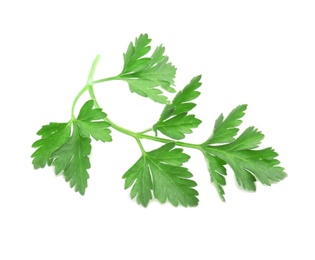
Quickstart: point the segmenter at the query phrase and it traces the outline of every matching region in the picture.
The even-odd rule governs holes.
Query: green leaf
[[[176,72],[176,68],[168,61],[168,57],[164,55],[165,49],[163,46],[158,46],[150,57],[143,57],[149,52],[151,48],[149,45],[151,41],[147,34],[142,34],[136,39],[134,44],[131,42],[128,47],[127,51],[124,55],[124,66],[122,71],[118,77],[128,83],[131,92],[139,94],[140,96],[147,97],[159,103],[166,104],[168,101],[167,97],[164,95],[163,90],[172,93],[176,90],[170,85],[174,85],[174,80]]]
[[[124,180],[125,178],[125,189],[127,189],[132,186],[132,187],[130,195],[132,199],[136,197],[137,203],[142,205],[145,207],[147,206],[149,202],[152,198],[152,180],[149,165],[147,156],[141,156],[139,160],[123,175]]]
[[[235,140],[234,138],[237,133],[238,133],[238,129],[237,126],[238,126],[243,122],[239,119],[241,118],[245,115],[245,111],[247,107],[247,105],[241,105],[237,107],[224,119],[223,115],[221,114],[216,121],[215,124],[213,132],[209,139],[205,142],[208,144],[212,144],[225,143],[231,142]]]
[[[196,183],[190,179],[192,175],[187,168],[182,167],[183,164],[189,160],[189,156],[183,153],[182,149],[174,149],[175,143],[170,143],[148,153],[144,153],[140,158],[123,176],[125,180],[125,189],[126,189],[132,186],[131,193],[131,198],[136,198],[138,204],[140,204],[146,207],[152,198],[152,191],[155,198],[164,203],[168,200],[172,205],[177,206],[180,204],[185,207],[190,206],[195,206],[198,204],[197,191],[192,188],[196,186]]]
[[[225,150],[228,148],[224,147],[221,151],[204,150],[215,154],[227,163],[228,163],[235,173],[236,179],[239,185],[246,190],[253,191],[257,190],[256,189],[255,181],[258,180],[263,184],[270,186],[271,184],[276,183],[285,178],[287,175],[282,167],[278,166],[280,162],[275,158],[279,155],[272,148],[268,148],[260,150]]]
[[[84,137],[88,137],[92,136],[96,141],[100,140],[103,142],[108,142],[112,141],[112,139],[110,135],[111,131],[107,128],[111,126],[110,125],[109,123],[102,120],[102,119],[106,118],[107,115],[103,112],[101,108],[93,108],[94,104],[94,100],[89,100],[84,104],[79,113],[79,115],[76,122],[79,127],[80,134]]]
[[[32,162],[35,169],[43,168],[47,165],[51,165],[51,154],[57,149],[69,138],[70,134],[70,130],[71,128],[69,123],[51,123],[48,125],[44,125],[37,133],[41,138],[33,143],[32,147],[37,149],[32,155],[31,157],[34,158]]]
[[[106,114],[99,108],[93,108],[94,104],[94,100],[89,100],[81,108],[77,119],[73,119],[68,123],[53,123],[44,126],[39,130],[37,134],[43,137],[39,140],[33,143],[33,147],[38,148],[32,155],[34,167],[37,168],[44,167],[46,164],[55,166],[55,170],[56,174],[62,173],[67,181],[69,181],[71,187],[75,187],[75,191],[79,191],[83,196],[87,185],[87,180],[89,177],[87,170],[90,168],[90,164],[88,156],[91,153],[90,136],[96,140],[107,141],[111,141],[110,131],[108,128],[110,124],[103,121],[106,117]]]
[[[171,103],[166,105],[162,113],[158,122],[153,126],[153,130],[157,133],[158,131],[165,135],[177,140],[185,138],[185,134],[191,134],[193,128],[197,128],[202,121],[198,119],[193,115],[188,114],[196,105],[195,103],[189,102],[195,99],[200,95],[200,92],[196,91],[201,85],[201,76],[197,76],[192,79],[188,85],[186,85],[184,89],[177,93],[174,99]]]
[[[160,89],[156,88],[155,89],[156,83],[148,80],[134,79],[126,79],[124,80],[128,82],[130,90],[132,93],[136,93],[141,96],[144,97],[148,97],[154,101],[160,103],[164,104],[168,102],[168,101],[167,97],[163,95],[163,93]]]
[[[142,58],[150,51],[151,47],[149,45],[151,41],[151,39],[149,39],[147,34],[142,34],[135,40],[135,44],[134,45],[131,41],[128,47],[127,52],[123,55],[124,59],[124,67],[122,73],[122,74],[126,74],[131,72],[135,72],[140,70],[145,67],[146,63],[151,59],[147,58]]]
[[[56,175],[62,171],[66,181],[70,183],[70,187],[74,187],[81,195],[84,195],[87,186],[87,182],[89,175],[87,171],[90,167],[90,162],[88,156],[91,151],[91,144],[90,146],[91,139],[88,137],[84,137],[80,135],[80,131],[78,126],[75,122],[73,125],[73,131],[71,137],[59,148],[52,154],[53,161],[52,163],[55,168]]]
[[[272,148],[268,148],[260,150],[252,150],[258,146],[264,137],[264,135],[253,127],[249,127],[233,142],[222,147],[223,152],[228,153],[226,160],[230,165],[234,171],[239,185],[245,189],[255,191],[255,187],[254,183],[256,179],[262,183],[269,186],[273,183],[276,183],[283,179],[287,176],[283,168],[279,166],[279,161],[275,158],[279,155]]]
[[[236,140],[235,137],[239,129],[237,127],[242,122],[238,119],[244,115],[245,105],[242,105],[233,110],[228,117],[224,120],[222,114],[217,120],[212,137],[202,144],[201,148],[207,161],[211,179],[218,191],[220,197],[224,200],[224,194],[223,187],[225,183],[224,175],[226,175],[226,171],[223,165],[227,164],[231,167],[235,174],[236,179],[240,187],[249,191],[256,191],[256,186],[255,182],[258,181],[265,185],[270,185],[278,182],[287,176],[283,168],[279,166],[280,162],[275,158],[279,155],[271,148],[256,150],[259,146],[264,137],[264,135],[254,127],[248,127]],[[220,143],[228,143],[223,145],[217,145]]]
[[[224,195],[225,193],[222,187],[226,185],[226,181],[224,176],[226,175],[226,170],[225,166],[226,162],[223,160],[209,153],[204,153],[207,163],[211,181],[214,185],[215,186],[220,197],[222,201],[225,201]]]
[[[264,135],[254,127],[249,127],[234,141],[227,146],[229,150],[234,150],[236,151],[241,150],[245,150],[257,148],[263,139],[264,137]]]

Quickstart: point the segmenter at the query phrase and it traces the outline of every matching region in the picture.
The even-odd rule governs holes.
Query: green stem
[[[165,143],[176,142],[174,143],[178,146],[196,149],[200,150],[201,146],[197,144],[193,144],[179,141],[175,141],[171,139],[162,138],[144,134],[152,130],[152,128],[149,128],[141,132],[137,133],[125,128],[118,125],[112,121],[107,117],[104,120],[110,124],[113,129],[117,130],[117,131],[135,138],[143,154],[145,153],[145,151],[141,143],[140,139],[145,139],[158,142]],[[93,86],[91,84],[89,88],[93,90]]]
[[[182,147],[190,148],[200,150],[202,145],[189,143],[178,141],[177,141],[170,139],[162,138],[144,134],[142,133],[137,133],[130,130],[122,127],[116,124],[107,117],[106,119],[105,117],[105,121],[111,124],[111,127],[119,132],[130,136],[136,139],[143,154],[145,152],[142,145],[140,141],[140,139],[144,139],[158,142],[162,143],[166,143],[175,142],[176,145]]]
[[[107,118],[103,119],[110,124],[111,124],[111,127],[117,131],[130,136],[136,139],[138,143],[138,145],[140,140],[137,139],[144,139],[158,142],[165,143],[176,142],[174,143],[178,146],[189,148],[201,150],[201,145],[197,144],[187,143],[185,142],[177,141],[170,139],[162,138],[144,134],[140,132],[141,133],[134,132],[130,130],[120,126],[116,124],[107,117]],[[143,152],[144,151],[142,146],[141,144],[140,148],[142,151]]]
[[[139,134],[139,138],[144,139],[155,141],[163,143],[165,143],[176,142],[174,143],[178,146],[189,148],[201,150],[201,146],[197,144],[188,143],[179,141],[177,141],[170,139],[162,138],[148,135],[144,134]]]
[[[152,127],[147,129],[146,129],[140,132],[137,133],[141,134],[144,134],[148,132],[152,131]]]
[[[141,142],[141,139],[145,139],[158,142],[165,143],[175,142],[177,146],[196,149],[201,150],[201,145],[182,142],[164,138],[162,138],[145,134],[146,133],[152,131],[152,127],[137,133],[130,130],[122,127],[116,124],[107,117],[104,120],[109,123],[110,123],[111,127],[118,131],[122,133],[130,136],[136,139],[136,140],[143,155],[146,153]],[[88,90],[91,98],[94,100],[95,107],[99,108],[100,107],[98,103],[94,92],[93,85],[107,81],[118,80],[123,79],[119,75],[114,77],[105,78],[98,80],[93,81],[94,74],[98,63],[100,59],[100,55],[97,55],[92,64],[89,74],[88,78],[87,83],[83,89],[78,93],[73,102],[71,114],[73,119],[75,118],[74,113],[74,109],[76,104],[78,100],[85,91]]]
[[[135,138],[142,153],[142,155],[145,155],[146,153],[146,151],[145,151],[140,139],[141,138]]]
[[[94,94],[93,84],[90,83],[93,81],[95,71],[98,63],[99,63],[100,59],[100,55],[97,55],[92,64],[88,78],[87,82],[88,88],[88,89],[90,96],[94,101],[95,106],[98,107],[99,107],[99,105],[96,99],[95,92]]]
[[[91,81],[88,83],[92,85],[98,84],[104,82],[116,80],[120,80],[122,79],[118,76],[113,76],[115,77],[110,77],[97,80]]]
[[[93,85],[99,83],[112,80],[118,79],[118,77],[114,77],[102,79],[101,80],[93,81],[94,75],[96,68],[97,65],[100,59],[100,55],[99,55],[94,59],[88,78],[87,85],[90,96],[94,101],[95,108],[96,107],[100,107],[97,101],[94,90]],[[142,155],[146,153],[140,139],[137,135],[137,134],[129,130],[119,126],[113,122],[108,118],[104,120],[111,124],[112,127],[118,131],[133,137],[135,138],[142,153]],[[147,132],[151,130],[152,129],[148,129],[144,131]]]
[[[110,124],[111,126],[111,127],[120,132],[133,137],[137,139],[141,136],[137,135],[139,134],[128,129],[122,127],[116,124],[107,117],[104,120]]]
[[[71,118],[74,119],[75,117],[74,112],[75,106],[77,102],[84,92],[88,90],[91,97],[94,101],[96,107],[99,107],[99,105],[96,98],[93,87],[93,84],[97,84],[103,82],[115,80],[119,80],[120,78],[119,76],[104,78],[99,80],[93,81],[93,79],[95,71],[100,59],[100,55],[97,55],[94,60],[91,67],[88,78],[87,83],[77,95],[74,100],[72,105],[71,114]]]
[[[71,118],[74,119],[75,117],[74,112],[75,106],[78,100],[84,92],[88,89],[89,85],[87,85],[83,88],[82,88],[80,92],[78,93],[73,102],[71,112]]]
[[[177,146],[196,149],[200,150],[201,149],[201,145],[197,144],[193,144],[179,141],[177,141],[170,139],[162,138],[154,136],[148,135],[141,133],[134,132],[128,129],[122,127],[116,124],[107,117],[106,119],[105,117],[105,121],[111,124],[111,127],[120,132],[127,135],[131,136],[136,139],[145,139],[158,142],[165,143],[175,142]]]

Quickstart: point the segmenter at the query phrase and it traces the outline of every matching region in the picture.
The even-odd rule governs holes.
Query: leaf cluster
[[[83,195],[87,186],[87,182],[89,175],[87,171],[90,167],[89,156],[91,152],[91,137],[97,141],[108,142],[112,140],[110,133],[112,132],[109,128],[110,124],[102,120],[107,116],[100,108],[93,108],[94,104],[94,100],[89,100],[84,104],[79,113],[78,118],[66,123],[51,123],[48,125],[44,125],[36,134],[42,137],[31,145],[37,150],[32,155],[34,168],[36,169],[51,165],[55,167],[55,173],[58,174],[62,173],[64,176],[66,181],[70,182],[70,186]]]
[[[164,104],[168,103],[168,98],[162,93],[165,91],[172,93],[177,91],[171,86],[174,85],[174,80],[176,72],[176,68],[169,62],[169,58],[164,55],[165,49],[162,45],[158,46],[150,57],[145,56],[150,52],[151,48],[149,45],[151,41],[147,34],[141,34],[135,41],[135,43],[130,43],[126,52],[123,56],[124,60],[124,66],[122,71],[119,76],[122,79],[128,83],[130,91],[139,94],[140,96],[147,97],[157,102]]]
[[[42,127],[37,133],[41,138],[32,144],[36,150],[32,155],[34,168],[38,169],[47,166],[54,166],[56,174],[62,174],[71,187],[83,195],[88,185],[91,148],[91,140],[106,142],[112,141],[111,134],[111,128],[135,138],[141,151],[141,155],[137,162],[127,170],[123,177],[125,181],[125,189],[131,189],[130,196],[145,208],[153,198],[162,203],[169,202],[175,206],[181,205],[185,207],[198,205],[198,193],[196,189],[197,184],[193,179],[193,174],[184,165],[191,158],[180,147],[197,149],[204,155],[209,173],[210,180],[215,187],[221,199],[225,202],[225,193],[224,188],[226,184],[227,166],[233,171],[237,182],[240,187],[249,191],[255,191],[257,180],[266,186],[276,183],[285,178],[286,174],[277,157],[278,155],[273,148],[258,148],[264,136],[256,127],[249,127],[239,135],[238,134],[247,105],[239,105],[225,117],[221,114],[215,122],[212,133],[208,139],[201,144],[194,144],[178,141],[183,139],[202,123],[191,111],[196,107],[195,101],[200,94],[201,75],[194,77],[182,90],[178,91],[172,101],[167,100],[167,93],[175,93],[174,82],[176,68],[169,62],[169,58],[164,54],[165,49],[161,44],[149,55],[151,48],[150,44],[151,40],[147,34],[141,34],[135,41],[130,43],[123,57],[124,65],[120,74],[115,77],[103,79],[95,82],[109,81],[109,79],[126,81],[131,92],[165,105],[163,110],[158,120],[150,129],[154,132],[155,136],[144,134],[148,131],[136,133],[119,126],[111,121],[98,105],[93,89],[93,75],[99,56],[93,64],[89,79],[88,84],[77,96],[74,103],[85,90],[89,90],[92,100],[87,101],[82,107],[77,118],[73,114],[70,121],[66,123],[51,123]],[[150,151],[146,151],[141,144],[141,138],[164,143],[160,148]]]

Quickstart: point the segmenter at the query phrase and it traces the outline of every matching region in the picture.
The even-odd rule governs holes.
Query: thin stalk
[[[201,145],[172,140],[173,139],[162,138],[144,134],[140,133],[137,133],[125,128],[120,126],[116,124],[107,117],[107,118],[103,119],[107,122],[110,123],[112,128],[122,133],[130,136],[136,139],[144,139],[158,142],[165,143],[176,142],[174,143],[178,146],[189,148],[201,150]]]
[[[88,90],[91,98],[93,99],[96,107],[100,107],[98,103],[94,92],[93,85],[93,84],[97,84],[103,82],[115,80],[120,80],[120,78],[119,76],[104,78],[99,80],[93,81],[94,74],[98,63],[100,59],[100,55],[97,55],[92,64],[89,74],[88,78],[87,83],[81,90],[77,95],[74,100],[72,105],[71,114],[71,118],[74,119],[75,117],[74,112],[75,106],[77,102],[84,92]]]
[[[107,117],[104,120],[110,124],[111,126],[111,127],[120,132],[133,137],[135,138],[139,138],[139,135],[137,133],[130,130],[122,127],[116,124]]]
[[[118,76],[113,76],[115,77],[110,77],[97,80],[91,81],[88,83],[92,85],[98,84],[104,82],[116,80],[120,80],[122,79]]]
[[[144,134],[149,132],[152,131],[152,127],[147,129],[146,129],[140,132],[137,133],[139,134]]]
[[[74,119],[75,117],[74,112],[75,106],[78,100],[84,92],[88,89],[88,85],[87,84],[84,88],[83,87],[79,93],[78,93],[73,102],[71,112],[71,118]]]
[[[174,142],[177,146],[195,149],[199,150],[201,149],[201,145],[172,140],[173,139],[162,138],[144,134],[140,133],[137,133],[130,130],[122,127],[116,124],[107,117],[107,118],[103,119],[107,122],[111,124],[111,127],[118,131],[122,133],[130,136],[136,139],[139,145],[139,140],[137,139],[144,139],[159,142],[163,143],[167,143]],[[142,150],[143,148],[141,145],[140,149]]]
[[[165,143],[176,142],[174,143],[178,146],[189,148],[201,150],[201,146],[197,144],[188,143],[179,141],[177,141],[170,139],[162,138],[148,135],[144,134],[139,134],[139,138],[144,139],[155,141],[163,143]]]
[[[90,96],[94,101],[95,106],[98,107],[99,107],[99,105],[96,99],[96,97],[94,91],[93,86],[90,82],[94,81],[93,80],[95,71],[98,64],[100,60],[100,55],[97,55],[92,64],[88,78],[87,82],[88,88],[88,89]]]
[[[146,152],[142,144],[140,139],[139,138],[135,138],[137,142],[142,154],[145,155],[146,153]]]

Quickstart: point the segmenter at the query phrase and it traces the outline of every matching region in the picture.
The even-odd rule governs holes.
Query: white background
[[[315,37],[314,1],[159,1],[1,1],[0,6],[0,106],[1,110],[0,247],[0,259],[8,260],[15,259],[189,259],[315,259],[314,194],[315,177],[314,164],[314,131]],[[122,55],[130,41],[141,33],[149,33],[153,47],[163,43],[171,60],[178,68],[176,84],[179,90],[195,75],[202,74],[203,84],[195,113],[204,123],[186,139],[199,144],[210,135],[215,118],[222,112],[226,114],[238,104],[249,104],[242,128],[255,124],[266,136],[262,147],[273,146],[280,154],[279,158],[289,177],[280,183],[268,188],[258,184],[257,193],[247,193],[237,188],[232,171],[227,172],[226,203],[222,203],[211,185],[204,160],[197,151],[184,150],[193,157],[186,165],[193,173],[198,185],[200,204],[195,208],[174,207],[153,202],[145,209],[129,199],[129,191],[123,189],[124,183],[120,176],[141,156],[136,142],[127,136],[113,131],[113,142],[104,144],[93,142],[89,186],[84,197],[73,191],[62,177],[56,177],[50,167],[34,171],[30,156],[34,151],[30,145],[37,139],[36,132],[41,126],[52,121],[63,122],[69,120],[72,101],[86,82],[88,72],[95,55],[102,54],[95,78],[117,75],[122,69]],[[97,84],[96,90],[100,103],[114,122],[136,131],[151,126],[159,116],[162,106],[130,93],[124,82]],[[145,147],[148,151],[157,145],[145,141]],[[83,96],[79,105],[89,97]]]

